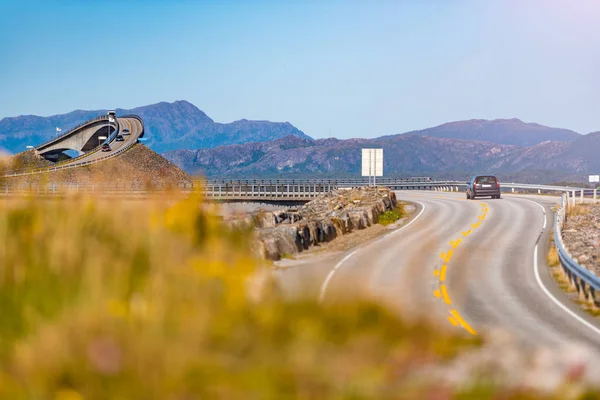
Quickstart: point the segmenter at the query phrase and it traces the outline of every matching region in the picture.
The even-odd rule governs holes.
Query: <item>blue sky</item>
[[[229,122],[240,118],[288,121],[313,137],[372,137],[424,128],[450,121],[475,118],[516,118],[586,133],[600,129],[600,2],[593,0],[447,0],[347,1],[325,0],[288,1],[78,0],[0,0],[0,118],[24,114],[50,115],[78,109],[130,108],[162,101],[189,100],[218,122]]]

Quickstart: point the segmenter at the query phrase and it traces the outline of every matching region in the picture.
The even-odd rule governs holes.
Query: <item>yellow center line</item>
[[[440,277],[440,281],[443,282],[445,281],[447,265],[445,263],[441,268],[439,273]]]
[[[453,251],[451,248],[447,253],[443,252],[441,253],[440,258],[446,263],[448,263],[452,257]]]
[[[453,254],[453,249],[456,249],[462,241],[462,237],[449,242],[452,248],[446,252],[441,252],[440,257],[443,263],[439,270],[435,269],[433,273],[435,277],[438,277],[440,284],[438,289],[434,290],[434,296],[439,299],[442,298],[446,304],[451,305],[452,303],[446,285],[441,282],[445,282],[448,264]],[[465,321],[456,309],[451,309],[450,312],[451,316],[446,319],[455,327],[461,326],[468,332],[474,335],[478,333]],[[487,216],[488,208],[485,203],[480,203],[482,207],[482,214],[477,216],[478,220],[475,224],[471,224],[472,228],[466,231],[460,231],[464,238],[465,237],[472,233],[473,229],[478,228]]]
[[[453,248],[457,248],[460,243],[461,243],[462,239],[463,238],[460,238],[455,241],[451,241],[450,244]]]
[[[440,285],[441,293],[446,304],[452,304],[447,292],[446,285],[442,284]]]
[[[467,323],[455,309],[454,309],[450,311],[450,312],[455,319],[462,325],[462,327],[470,333],[474,335],[476,335],[477,334],[475,330]]]

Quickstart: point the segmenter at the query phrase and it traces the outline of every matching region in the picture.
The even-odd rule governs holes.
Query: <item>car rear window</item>
[[[495,184],[497,180],[496,181],[496,177],[492,176],[480,176],[482,177],[477,177],[475,182],[481,184]]]

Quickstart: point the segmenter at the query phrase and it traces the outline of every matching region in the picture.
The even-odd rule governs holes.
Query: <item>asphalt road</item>
[[[94,160],[101,158],[110,154],[131,143],[136,141],[142,132],[142,125],[137,119],[133,118],[117,118],[121,131],[126,128],[130,130],[131,133],[128,135],[123,135],[125,141],[121,142],[114,140],[110,144],[111,148],[111,152],[106,152],[98,151],[93,153],[86,157],[83,157],[75,161],[75,163]],[[68,164],[62,164],[67,166]]]
[[[344,253],[307,259],[277,274],[287,295],[321,297],[324,303],[362,294],[379,299],[403,315],[430,319],[438,322],[444,327],[461,331],[468,335],[485,333],[488,329],[508,331],[525,343],[548,345],[582,343],[600,352],[600,323],[569,300],[557,286],[546,265],[546,258],[553,221],[552,207],[558,202],[558,197],[505,195],[499,200],[486,199],[466,200],[463,193],[445,193],[426,191],[397,191],[397,197],[415,202],[419,206],[408,226]]]

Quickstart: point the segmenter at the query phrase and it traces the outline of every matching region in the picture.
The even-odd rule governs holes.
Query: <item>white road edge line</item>
[[[342,265],[346,261],[359,251],[363,247],[359,247],[347,255],[335,265],[333,269],[329,272],[326,278],[321,287],[319,298],[319,302],[323,302],[330,280],[332,279],[335,273]],[[422,208],[418,215],[414,219],[404,226],[394,231],[389,233],[377,240],[378,241],[382,240],[406,228],[416,221],[422,214],[426,208],[424,204],[418,201],[413,201],[419,204]]]
[[[550,292],[545,286],[542,281],[539,273],[538,256],[538,244],[536,244],[534,251],[534,255],[533,266],[536,279],[537,283],[542,289],[545,294],[557,305],[567,313],[584,325],[591,329],[596,333],[600,335],[600,329],[590,323],[575,313],[567,307],[561,302],[553,296]],[[539,206],[542,210],[544,214],[544,230],[547,225],[547,217],[545,209],[542,205],[535,201],[528,199],[523,199],[533,203]]]

